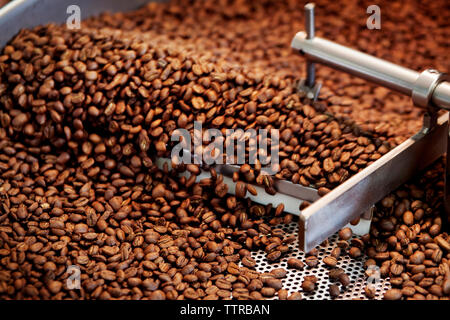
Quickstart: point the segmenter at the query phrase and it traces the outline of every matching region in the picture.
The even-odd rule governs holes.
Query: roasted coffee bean
[[[364,287],[364,292],[367,298],[372,299],[374,299],[376,295],[376,290],[374,286],[373,286],[368,285]]]
[[[436,243],[444,250],[447,252],[450,252],[450,241],[448,240],[446,240],[440,235],[435,238]]]
[[[247,192],[247,184],[241,181],[239,181],[236,183],[235,190],[236,197],[240,198],[244,198]]]
[[[330,255],[335,258],[338,259],[340,257],[341,253],[341,249],[340,247],[336,247],[331,251]]]
[[[409,260],[411,264],[415,264],[418,265],[424,262],[425,258],[425,257],[424,253],[420,251],[416,251],[415,253],[410,256]]]
[[[403,221],[406,225],[411,226],[414,222],[414,216],[412,212],[410,211],[405,211],[403,215]]]
[[[314,291],[315,290],[315,286],[314,282],[313,282],[309,280],[304,280],[301,285],[304,292],[308,292],[309,293]]]
[[[319,280],[318,279],[317,277],[313,275],[308,275],[310,276],[306,276],[305,275],[304,280],[312,281],[311,282],[315,283]]]
[[[249,184],[248,183],[247,188],[248,192],[254,196],[257,196],[258,194],[256,189],[253,185]]]
[[[401,299],[402,295],[402,291],[398,289],[388,289],[384,294],[384,299],[387,300],[397,300]]]
[[[349,242],[345,240],[340,240],[337,242],[337,246],[340,248],[345,250],[346,249],[350,246]]]
[[[270,273],[274,278],[279,279],[285,278],[287,274],[287,271],[283,268],[274,268]]]
[[[279,300],[287,300],[289,295],[289,294],[288,290],[284,289],[279,289],[277,293]]]
[[[339,296],[340,294],[340,290],[339,286],[335,284],[331,284],[329,287],[329,293],[332,298],[335,298]]]
[[[284,211],[284,204],[280,203],[276,208],[275,212],[275,216],[277,217],[281,215]]]
[[[336,269],[332,269],[328,272],[329,276],[330,279],[333,280],[338,280],[340,275],[344,273],[344,270],[337,268]]]
[[[351,229],[347,227],[348,228],[344,228],[339,231],[339,238],[342,240],[349,240],[352,236],[352,231]]]
[[[403,296],[410,297],[412,297],[415,293],[416,291],[414,287],[410,286],[404,286],[401,291]]]
[[[278,291],[279,290],[282,288],[282,281],[278,279],[272,278],[268,278],[265,284],[269,287],[273,288]]]
[[[333,268],[337,265],[337,259],[335,257],[331,256],[325,256],[327,257],[323,258],[323,261],[326,266]]]
[[[323,196],[330,192],[331,190],[327,188],[323,187],[320,187],[317,192],[319,196]]]
[[[345,273],[343,273],[339,275],[338,278],[339,281],[343,287],[347,287],[350,283],[350,279],[348,275]]]
[[[447,295],[450,294],[450,278],[447,277],[446,280],[445,278],[442,284],[442,287],[443,293]]]
[[[287,260],[287,264],[289,268],[295,268],[293,269],[303,270],[304,266],[304,264],[301,260],[294,258],[290,258]]]
[[[271,288],[267,287],[263,287],[261,290],[261,294],[265,297],[273,297],[275,295],[276,291],[276,289],[269,287]]]
[[[252,291],[259,290],[263,287],[263,284],[261,280],[257,279],[252,279],[248,285],[247,288]]]
[[[267,259],[272,262],[278,260],[281,256],[281,252],[277,250],[276,250],[274,251],[273,251],[267,255]]]
[[[291,294],[288,298],[288,300],[302,300],[302,296],[301,292],[295,292]]]
[[[227,194],[228,190],[228,185],[224,183],[221,183],[216,186],[215,191],[216,195],[217,195],[221,198],[222,198]]]
[[[315,256],[310,256],[305,259],[306,266],[307,265],[309,266],[307,267],[313,268],[317,266],[319,262],[318,258]]]
[[[386,89],[368,87],[344,74],[318,70],[327,79],[318,102],[308,103],[294,90],[300,69],[298,54],[282,44],[291,43],[289,30],[298,29],[300,5],[284,1],[247,1],[215,3],[176,1],[148,5],[134,12],[102,15],[83,20],[83,28],[74,33],[54,24],[22,30],[1,50],[0,65],[0,297],[4,299],[262,299],[261,289],[267,297],[287,297],[280,284],[287,271],[278,270],[261,276],[256,270],[249,251],[265,249],[269,260],[277,261],[289,252],[288,244],[296,240],[273,227],[281,223],[289,224],[294,217],[284,212],[283,203],[275,209],[245,200],[247,192],[256,196],[256,185],[262,186],[269,195],[277,193],[275,178],[317,188],[321,197],[389,151],[420,128],[422,111],[411,107],[408,100],[389,94]],[[369,236],[352,240],[349,255],[356,258],[366,253],[404,296],[417,299],[448,298],[448,255],[450,243],[440,218],[443,168],[441,160],[417,180],[401,187],[377,204]],[[211,177],[196,181],[202,167],[196,164],[156,167],[156,157],[168,157],[178,141],[172,141],[174,130],[182,128],[195,138],[194,121],[199,121],[205,129],[234,130],[236,143],[272,139],[242,135],[238,129],[280,129],[280,161],[275,176],[264,175],[262,162],[244,165],[233,176],[236,196],[230,196],[223,176],[211,168]],[[414,2],[408,5],[407,31],[385,46],[377,34],[369,42],[363,33],[354,37],[336,27],[334,6],[322,5],[325,15],[331,17],[319,27],[330,40],[339,36],[348,44],[421,70],[426,64],[447,70],[445,32],[441,0],[426,8],[429,20]],[[81,290],[69,290],[65,285],[69,264],[79,264],[82,270]],[[350,229],[339,232],[340,242],[326,260],[332,268],[352,237]],[[220,147],[208,145],[205,135],[195,147],[207,160],[218,158]],[[420,58],[395,48],[403,43],[434,53]],[[357,4],[351,0],[339,20],[352,20]],[[394,4],[382,3],[388,20],[398,13]],[[304,260],[310,268],[319,264],[317,249]],[[422,36],[423,28],[433,31],[434,41]],[[337,271],[333,275],[345,285],[350,280]],[[302,270],[302,262],[293,260],[287,266]],[[228,147],[233,139],[214,139]],[[304,282],[315,284],[317,279],[304,275]],[[259,148],[258,159],[264,159],[267,152]],[[252,148],[244,145],[246,161]],[[300,292],[286,298],[301,299]],[[182,141],[184,151],[189,149],[188,141]],[[272,36],[267,39],[267,25]],[[188,170],[188,177],[178,175]]]
[[[359,258],[362,254],[361,250],[357,247],[351,247],[348,252],[349,256],[355,259]]]
[[[245,256],[242,260],[242,264],[247,267],[252,268],[254,268],[256,265],[256,261],[252,258],[249,256]]]

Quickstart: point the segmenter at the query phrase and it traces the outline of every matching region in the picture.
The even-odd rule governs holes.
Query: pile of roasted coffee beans
[[[194,121],[201,122],[204,128],[216,128],[225,134],[227,129],[278,129],[280,133],[279,171],[275,177],[308,186],[333,188],[383,155],[390,149],[390,144],[382,139],[359,133],[358,128],[347,121],[338,121],[331,115],[318,111],[315,107],[301,102],[292,76],[283,76],[283,70],[266,73],[251,68],[247,69],[231,64],[207,49],[208,37],[193,41],[197,47],[193,48],[181,41],[170,41],[170,35],[154,38],[152,32],[141,32],[139,28],[120,31],[90,27],[88,22],[80,31],[72,31],[63,26],[52,25],[23,31],[6,46],[0,61],[3,71],[0,98],[4,107],[0,114],[2,126],[11,137],[43,151],[65,150],[59,157],[59,162],[68,165],[77,163],[90,168],[89,176],[100,176],[117,165],[124,175],[131,177],[137,173],[137,167],[150,165],[152,156],[170,157],[173,144],[171,137],[176,129],[188,129],[193,136]],[[264,185],[269,193],[274,193],[272,178],[260,174],[260,166],[256,165],[241,170],[239,179]],[[224,149],[236,140],[245,139],[244,132],[236,132],[235,136],[223,140]],[[140,21],[124,16],[119,21]],[[91,24],[102,23],[104,18],[99,18]],[[185,147],[194,154],[193,144]]]
[[[330,255],[322,259],[323,263],[330,268],[329,274],[330,280],[340,283],[340,287],[336,284],[330,285],[329,292],[332,297],[342,293],[341,288],[345,288],[349,284],[349,280],[343,269],[335,267],[341,255],[346,254],[353,259],[365,259],[364,264],[367,279],[372,278],[364,289],[366,297],[370,299],[375,297],[377,287],[376,281],[388,277],[392,288],[384,293],[384,298],[389,300],[410,299],[450,299],[450,236],[442,230],[446,226],[444,209],[442,204],[444,167],[443,161],[439,161],[410,182],[387,196],[376,205],[370,233],[359,238],[352,237],[352,232],[350,228],[344,228],[338,232],[339,239]],[[290,261],[287,265],[292,265],[294,261]]]
[[[444,168],[443,163],[439,162],[414,181],[405,185],[383,199],[377,206],[370,235],[363,237],[365,241],[364,249],[369,259],[364,263],[367,267],[375,264],[380,266],[381,277],[390,277],[390,281],[393,288],[385,293],[385,299],[399,299],[403,298],[424,299],[438,299],[450,297],[450,237],[443,229],[448,227],[442,202],[444,192],[443,187]]]
[[[263,206],[228,195],[217,195],[216,189],[223,177],[211,170],[212,178],[195,183],[190,179],[179,176],[175,170],[160,170],[153,165],[135,177],[124,177],[119,170],[112,170],[109,182],[101,182],[89,176],[89,168],[79,166],[62,170],[56,155],[47,155],[42,163],[38,154],[18,143],[11,143],[2,131],[1,166],[3,183],[0,188],[1,204],[0,242],[1,246],[0,292],[2,298],[28,298],[61,299],[67,298],[108,299],[112,298],[143,299],[214,299],[225,298],[260,299],[274,296],[281,288],[281,279],[286,275],[284,270],[275,270],[268,274],[260,274],[254,270],[256,263],[250,256],[250,250],[266,249],[268,260],[277,260],[289,250],[288,244],[295,240],[295,236],[285,236],[283,231],[266,224],[264,217],[275,215],[271,206]],[[73,265],[81,268],[81,290],[67,290],[67,268]],[[287,299],[296,299],[302,296],[295,294]]]
[[[302,299],[302,292],[289,294],[282,286],[286,271],[278,268],[269,273],[257,273],[250,251],[265,250],[268,261],[276,261],[289,254],[289,245],[295,238],[276,227],[280,223],[290,223],[293,217],[283,213],[283,207],[262,206],[246,199],[247,192],[256,194],[251,183],[264,185],[267,192],[274,194],[273,178],[260,174],[261,164],[243,165],[233,178],[237,183],[235,196],[230,195],[221,175],[211,168],[211,178],[195,181],[201,169],[195,165],[158,169],[155,164],[156,157],[169,157],[173,144],[170,136],[179,128],[193,131],[193,121],[200,121],[205,129],[280,129],[280,170],[274,177],[317,188],[324,194],[380,157],[413,132],[420,124],[420,112],[397,96],[325,69],[318,72],[326,80],[319,103],[301,101],[295,88],[303,73],[304,60],[288,47],[293,35],[302,28],[303,4],[298,1],[181,1],[154,3],[134,12],[102,15],[84,21],[80,30],[71,30],[54,24],[23,30],[4,48],[0,56],[0,297],[6,299],[260,299],[265,298]],[[421,298],[448,297],[448,237],[441,229],[438,184],[428,179],[431,193],[411,191],[397,192],[379,205],[371,235],[351,240],[351,232],[342,229],[338,246],[323,262],[330,268],[330,276],[344,288],[351,283],[347,274],[336,266],[339,256],[345,253],[358,260],[365,252],[370,258],[366,265],[379,264],[384,276],[389,276],[395,288],[386,293],[386,298]],[[345,44],[352,44],[385,58],[392,49],[389,42],[367,40],[373,35],[364,30],[356,39],[355,24],[348,28],[343,21],[365,23],[365,6],[360,20],[355,18],[356,1],[340,9],[333,3],[318,3],[318,33]],[[418,67],[431,61],[437,67],[448,67],[448,61],[437,59],[449,41],[440,34],[446,19],[438,18],[400,33],[404,38],[397,40],[394,25],[386,23],[386,31],[397,44],[429,45],[422,60],[402,57],[400,47],[396,47],[394,63],[412,62]],[[312,268],[318,264],[317,252],[313,249],[304,261],[290,259],[287,266],[301,270],[305,264]],[[69,269],[73,266],[80,268],[80,289],[69,288]],[[406,5],[405,12],[422,22],[421,4]],[[318,278],[310,275],[302,284],[303,292],[313,292]],[[426,10],[437,14],[443,5],[438,0]],[[435,31],[435,38],[424,40],[421,35],[428,29]],[[330,287],[330,295],[336,297],[341,289],[336,283]],[[443,168],[434,168],[435,181]],[[188,177],[179,176],[177,172],[188,170]]]

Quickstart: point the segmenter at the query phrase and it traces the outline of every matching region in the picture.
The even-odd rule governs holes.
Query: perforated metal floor
[[[274,269],[281,267],[287,269],[287,276],[283,280],[283,288],[287,289],[290,294],[297,291],[302,291],[301,284],[305,276],[313,275],[318,278],[315,291],[310,294],[302,292],[303,299],[312,300],[330,300],[329,285],[335,283],[341,287],[341,295],[335,299],[347,300],[352,299],[367,299],[363,289],[367,283],[364,270],[364,263],[368,257],[364,256],[358,259],[354,259],[343,253],[338,260],[338,267],[344,270],[350,278],[351,283],[344,291],[338,282],[330,281],[328,273],[329,269],[321,260],[330,253],[337,245],[338,236],[336,234],[329,238],[329,244],[326,246],[318,246],[319,252],[318,256],[319,260],[319,264],[313,268],[309,268],[306,264],[303,270],[298,270],[287,267],[287,260],[292,257],[305,261],[305,253],[298,249],[298,240],[290,244],[291,252],[276,263],[270,263],[266,258],[266,253],[262,250],[252,253],[252,256],[257,262],[256,270],[260,272],[269,272]],[[381,279],[374,284],[376,291],[375,299],[382,299],[384,292],[390,288],[389,279]],[[298,227],[297,223],[290,223],[292,224],[279,226],[289,235],[298,235]]]

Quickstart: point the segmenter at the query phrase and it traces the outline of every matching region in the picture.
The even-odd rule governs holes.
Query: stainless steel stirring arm
[[[448,124],[443,123],[441,118],[438,124],[437,117],[439,109],[450,110],[450,77],[433,69],[427,69],[420,73],[341,45],[314,35],[314,4],[310,3],[305,6],[305,26],[306,32],[298,32],[292,41],[291,46],[305,56],[307,60],[307,78],[300,83],[300,89],[306,91],[306,96],[313,100],[317,99],[318,91],[315,82],[315,63],[320,63],[335,69],[340,70],[412,97],[413,102],[416,106],[427,109],[424,118],[424,125],[422,131],[413,141],[419,142],[420,138],[424,141],[424,135],[436,136],[436,144],[441,143],[442,128],[445,124],[447,139],[447,155],[450,148],[450,138]],[[445,178],[445,195],[444,204],[447,215],[443,221],[448,223],[450,218],[450,157],[447,157],[447,164]],[[421,167],[418,163],[423,163],[420,158],[428,158],[428,156],[415,152],[409,151],[405,148],[406,161],[412,164],[410,157],[418,157],[417,170]],[[399,163],[399,157],[395,155],[387,161],[392,161],[391,165]],[[429,145],[429,153],[435,153],[434,146]],[[385,194],[391,190],[385,189],[375,191]],[[378,180],[383,179],[379,172],[372,172],[378,176]],[[406,179],[409,174],[401,174],[401,180]],[[434,141],[425,137],[429,144]],[[395,170],[403,170],[395,165]],[[430,157],[426,162],[434,157]],[[435,131],[439,131],[438,135]]]
[[[307,79],[306,83],[310,88],[314,86],[315,76],[315,70],[314,61],[367,80],[412,97],[413,101],[417,106],[425,108],[434,107],[450,110],[450,84],[448,75],[444,74],[432,69],[428,69],[420,73],[358,51],[338,44],[319,37],[315,37],[314,24],[314,4],[310,3],[305,6],[305,24],[306,31],[298,32],[292,41],[291,47],[298,50],[307,57]]]
[[[315,81],[315,63],[321,63],[371,81],[411,96],[415,104],[427,109],[423,128],[416,134],[402,143],[322,197],[318,197],[317,190],[287,181],[275,179],[276,195],[269,195],[259,186],[255,186],[258,196],[249,195],[250,200],[263,204],[271,204],[275,207],[281,203],[285,204],[285,211],[298,216],[299,245],[302,250],[308,252],[354,219],[362,217],[358,234],[369,233],[371,214],[373,205],[444,154],[448,146],[448,114],[436,118],[439,108],[450,110],[450,83],[446,82],[447,76],[433,70],[427,70],[419,74],[414,71],[314,36],[314,3],[305,6],[307,32],[299,32],[292,41],[292,46],[307,57],[307,78],[301,81],[299,89],[306,99],[315,100],[318,96],[321,85]],[[240,168],[236,166],[225,164],[216,166],[217,172],[223,174],[225,183],[229,185],[229,193],[235,193],[235,186],[231,178],[233,172]],[[446,208],[450,209],[450,188],[446,187]],[[304,201],[313,202],[305,209],[299,212],[299,205]],[[203,171],[198,180],[209,176],[209,172]],[[158,165],[161,166],[170,159],[159,159]],[[450,179],[446,175],[446,181],[449,185]]]

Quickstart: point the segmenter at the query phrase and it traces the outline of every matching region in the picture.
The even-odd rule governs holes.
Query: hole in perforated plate
[[[348,275],[351,281],[347,288],[343,290],[339,283],[330,281],[328,274],[328,268],[323,264],[322,259],[326,256],[330,254],[332,249],[336,247],[338,238],[337,233],[329,238],[329,242],[327,246],[318,246],[319,252],[318,257],[320,262],[318,266],[312,269],[306,266],[303,270],[299,270],[287,268],[287,260],[292,257],[305,261],[305,253],[298,249],[298,240],[289,245],[291,249],[290,253],[282,258],[278,263],[269,263],[266,258],[265,252],[261,250],[256,252],[252,252],[252,257],[257,261],[256,270],[260,272],[269,272],[274,269],[282,267],[288,271],[285,279],[283,279],[283,288],[288,290],[290,294],[298,291],[302,291],[301,285],[305,276],[314,275],[318,278],[315,292],[306,294],[302,292],[303,299],[310,300],[331,300],[328,289],[330,284],[335,283],[339,285],[341,289],[341,295],[336,299],[367,299],[364,292],[366,281],[364,274],[364,263],[367,257],[363,257],[358,259],[353,259],[344,253],[340,257],[337,266],[345,271]],[[382,299],[384,292],[390,288],[390,284],[388,279],[383,279],[376,284],[376,290],[375,299]],[[295,222],[288,225],[277,226],[285,231],[287,235],[297,235],[298,231],[297,223]]]

